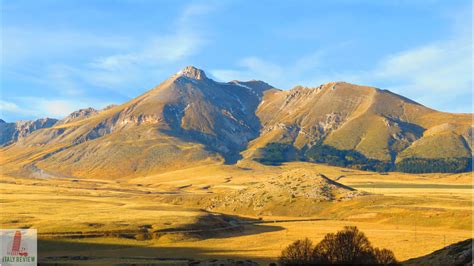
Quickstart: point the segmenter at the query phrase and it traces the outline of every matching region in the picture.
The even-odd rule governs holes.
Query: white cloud
[[[40,100],[37,109],[46,114],[47,116],[52,117],[62,117],[66,116],[72,112],[76,110],[81,108],[83,106],[77,106],[80,105],[76,102],[72,102],[68,100]]]
[[[0,112],[20,112],[21,110],[21,108],[16,104],[15,103],[2,100],[0,100]]]
[[[198,22],[202,16],[214,9],[210,5],[194,4],[190,4],[184,10],[174,23],[173,29],[170,33],[160,34],[150,39],[136,49],[125,53],[119,53],[97,58],[90,63],[89,66],[96,69],[112,72],[116,71],[121,75],[120,71],[126,69],[128,70],[141,67],[152,67],[161,66],[179,61],[196,53],[207,41],[204,36],[204,32],[200,31]]]
[[[117,71],[134,67],[162,65],[175,62],[181,60],[186,57],[191,55],[200,48],[205,41],[195,34],[187,34],[180,32],[173,35],[156,37],[146,43],[147,44],[136,51],[125,53],[112,55],[95,59],[89,66],[97,69],[109,71]]]
[[[429,45],[402,52],[398,54],[392,55],[383,60],[373,72],[376,79],[387,80],[397,80],[398,85],[406,90],[410,89],[427,90],[437,92],[451,92],[455,89],[469,88],[472,82],[471,69],[471,43],[465,38],[458,39]]]
[[[307,76],[315,72],[315,70],[322,66],[322,62],[321,60],[324,54],[323,50],[315,52],[304,56],[291,63],[283,64],[274,63],[255,56],[242,58],[237,64],[238,68],[236,69],[215,69],[210,71],[211,74],[218,79],[223,81],[236,80],[246,80],[259,79],[269,82],[278,87],[285,89],[295,86],[306,80]]]
[[[72,76],[74,69],[65,65],[53,65],[48,68],[47,79],[54,88],[58,90],[63,95],[75,96],[79,95],[83,93],[83,89],[80,88],[78,84],[74,81]]]
[[[62,31],[38,28],[26,28],[6,26],[2,26],[2,34],[0,34],[0,42],[2,46],[0,50],[1,59],[1,64],[9,67],[23,65],[35,59],[42,58],[50,59],[59,56],[74,55],[77,51],[102,49],[107,50],[128,49],[133,43],[129,37],[100,35],[89,32],[81,31]]]
[[[235,70],[227,69],[219,69],[211,70],[210,73],[215,77],[220,80],[224,81],[235,80],[250,80],[254,79],[269,80],[274,81],[279,78],[284,71],[282,67],[276,64],[269,62],[257,57],[246,57],[241,60],[238,64],[240,68]]]
[[[364,70],[346,70],[339,72],[334,72],[329,69],[324,68],[325,51],[318,51],[312,54],[303,56],[295,61],[283,64],[279,64],[254,57],[248,57],[241,60],[237,63],[238,69],[217,69],[210,71],[216,78],[227,81],[234,79],[247,80],[256,78],[261,79],[283,89],[288,89],[298,84],[313,87],[331,81],[344,81],[387,89],[439,110],[457,112],[471,112],[472,82],[472,50],[471,29],[467,31],[457,31],[455,36],[449,39],[435,42],[411,49],[388,55],[380,60],[372,69]]]
[[[470,32],[459,32],[453,38],[428,44],[387,56],[383,59],[370,71],[354,73],[359,81],[366,84],[378,86],[408,97],[429,107],[445,111],[458,112],[471,112],[472,98],[472,41]]]
[[[62,117],[75,110],[89,106],[100,107],[113,102],[104,103],[97,99],[92,99],[90,95],[103,95],[113,92],[115,97],[120,94],[120,98],[134,97],[150,82],[158,82],[165,68],[174,68],[199,51],[207,43],[209,30],[205,28],[205,15],[217,8],[215,3],[206,2],[205,4],[193,3],[179,10],[180,14],[175,20],[170,22],[168,30],[150,33],[147,37],[112,35],[84,32],[76,30],[61,31],[37,28],[2,27],[1,42],[1,66],[3,74],[9,79],[31,84],[29,90],[45,90],[45,95],[54,95],[50,98],[42,98],[12,97],[10,92],[8,101],[1,102],[0,109],[4,118]]]
[[[52,98],[30,97],[18,97],[8,101],[0,100],[0,113],[3,118],[12,116],[12,114],[16,116],[28,118],[37,118],[48,117],[60,119],[81,108],[92,107],[98,109],[104,108],[106,106],[112,104],[112,102],[100,101],[92,99],[77,99],[73,100],[66,98]],[[28,108],[24,108],[24,106],[28,106]]]

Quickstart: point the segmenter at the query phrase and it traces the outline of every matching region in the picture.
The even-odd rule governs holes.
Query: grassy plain
[[[300,162],[289,163],[279,166],[264,166],[250,162],[243,162],[237,165],[215,165],[190,168],[158,175],[138,177],[131,179],[75,179],[49,176],[45,178],[29,178],[2,176],[0,190],[0,223],[2,228],[37,228],[40,238],[39,247],[40,261],[47,262],[104,263],[187,263],[189,259],[223,258],[251,259],[264,263],[274,261],[284,247],[295,240],[308,237],[317,243],[326,233],[338,231],[346,225],[356,225],[368,236],[374,246],[392,249],[399,261],[424,255],[452,243],[472,237],[472,199],[471,174],[429,174],[417,175],[398,173],[381,174]],[[351,199],[329,201],[309,200],[299,197],[293,198],[284,194],[272,195],[274,186],[270,186],[266,195],[254,194],[252,201],[263,201],[262,205],[233,206],[239,203],[223,204],[215,201],[233,193],[251,189],[277,178],[289,183],[296,178],[309,179],[321,174],[332,180],[368,193]],[[294,193],[305,190],[305,186],[293,186]]]

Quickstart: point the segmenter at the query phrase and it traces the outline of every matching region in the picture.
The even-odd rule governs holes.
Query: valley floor
[[[248,162],[237,165],[211,165],[150,176],[119,180],[55,178],[27,178],[2,176],[0,190],[0,223],[2,228],[37,228],[39,235],[39,253],[41,262],[110,263],[186,263],[192,259],[206,259],[223,258],[248,259],[263,263],[275,261],[282,249],[294,240],[308,237],[315,242],[320,241],[326,233],[335,232],[347,225],[356,225],[366,234],[374,246],[393,250],[399,261],[424,255],[450,244],[472,237],[472,198],[471,173],[459,174],[436,174],[414,175],[398,173],[381,174],[307,163],[290,163],[280,166],[264,166]],[[318,175],[365,192],[352,198],[329,201],[306,199],[292,196],[305,191],[306,186],[292,183],[296,179],[302,179],[302,184]],[[232,201],[226,195],[248,195],[251,201]],[[291,194],[285,194],[284,184],[291,188]],[[276,177],[283,185],[272,185]],[[264,188],[264,193],[257,192]]]

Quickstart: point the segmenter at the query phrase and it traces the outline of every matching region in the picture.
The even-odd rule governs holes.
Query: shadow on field
[[[150,228],[141,228],[141,230],[115,231],[74,232],[74,235],[62,233],[48,234],[39,234],[38,246],[39,262],[43,265],[77,264],[118,265],[140,264],[153,265],[171,264],[176,265],[186,265],[197,260],[226,260],[231,259],[235,261],[253,260],[258,259],[270,260],[270,258],[257,258],[237,256],[229,254],[240,251],[245,252],[245,250],[225,249],[227,238],[239,236],[254,235],[283,230],[281,226],[271,225],[264,225],[265,221],[217,213],[208,213],[202,216],[193,223],[178,227],[154,230]],[[213,248],[185,247],[173,247],[182,242],[198,242],[205,239],[222,239]],[[110,243],[100,243],[105,241]]]
[[[188,238],[193,239],[227,238],[236,236],[255,235],[269,232],[280,231],[284,229],[282,227],[274,225],[263,225],[264,221],[256,219],[237,216],[238,215],[233,215],[207,212],[208,214],[199,217],[194,223],[185,225],[177,228],[171,228],[153,231],[153,239],[159,239],[164,236],[169,237],[173,235],[181,237],[184,239]]]
[[[196,220],[191,223],[161,228],[153,228],[152,224],[136,225],[136,229],[130,228],[126,229],[106,230],[102,230],[96,227],[92,230],[68,232],[39,232],[39,238],[44,239],[69,239],[102,238],[109,238],[126,239],[140,241],[154,241],[157,243],[192,241],[208,239],[215,239],[258,234],[283,230],[283,227],[272,225],[262,225],[266,222],[256,219],[248,218],[218,213],[204,212],[207,214],[199,216]]]
[[[218,247],[211,249],[188,247],[163,247],[126,244],[109,244],[91,243],[62,240],[45,240],[39,239],[38,246],[39,261],[40,265],[84,264],[107,265],[128,265],[132,264],[137,265],[143,264],[150,265],[160,265],[164,264],[183,265],[187,265],[191,262],[199,260],[226,260],[231,259],[235,261],[256,260],[269,260],[269,258],[259,258],[236,256],[227,253],[231,252],[242,251],[244,250],[226,250]],[[224,240],[221,246],[225,246]]]

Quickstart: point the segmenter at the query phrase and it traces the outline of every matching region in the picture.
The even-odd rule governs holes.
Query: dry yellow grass
[[[189,258],[250,258],[264,263],[273,261],[284,247],[294,240],[308,237],[317,242],[327,233],[339,230],[346,225],[356,225],[366,234],[375,246],[392,249],[399,260],[403,260],[427,254],[444,246],[472,236],[472,194],[470,174],[443,174],[415,175],[392,173],[387,175],[305,163],[290,163],[280,166],[264,166],[248,162],[241,162],[238,166],[213,165],[124,180],[78,179],[59,178],[37,179],[2,176],[0,190],[1,228],[37,227],[40,237],[40,255],[43,259],[53,256],[87,256],[96,263],[133,262],[132,256],[144,256],[156,258],[172,258],[174,262]],[[287,202],[288,206],[267,205],[267,209],[243,208],[234,211],[226,207],[214,208],[213,212],[225,213],[234,219],[261,218],[264,223],[240,225],[239,230],[227,230],[206,232],[209,228],[233,226],[216,220],[208,219],[210,212],[204,210],[213,196],[254,186],[275,176],[291,179],[287,174],[300,172],[322,174],[334,180],[376,194],[356,198],[347,201],[314,203],[315,208],[308,212],[302,210],[308,206],[297,199]],[[113,232],[136,232],[147,226],[148,231],[190,228],[201,230],[198,234],[165,234],[161,237],[142,241],[124,238]],[[96,238],[73,239],[66,236],[96,233]],[[60,239],[58,233],[64,233]]]

